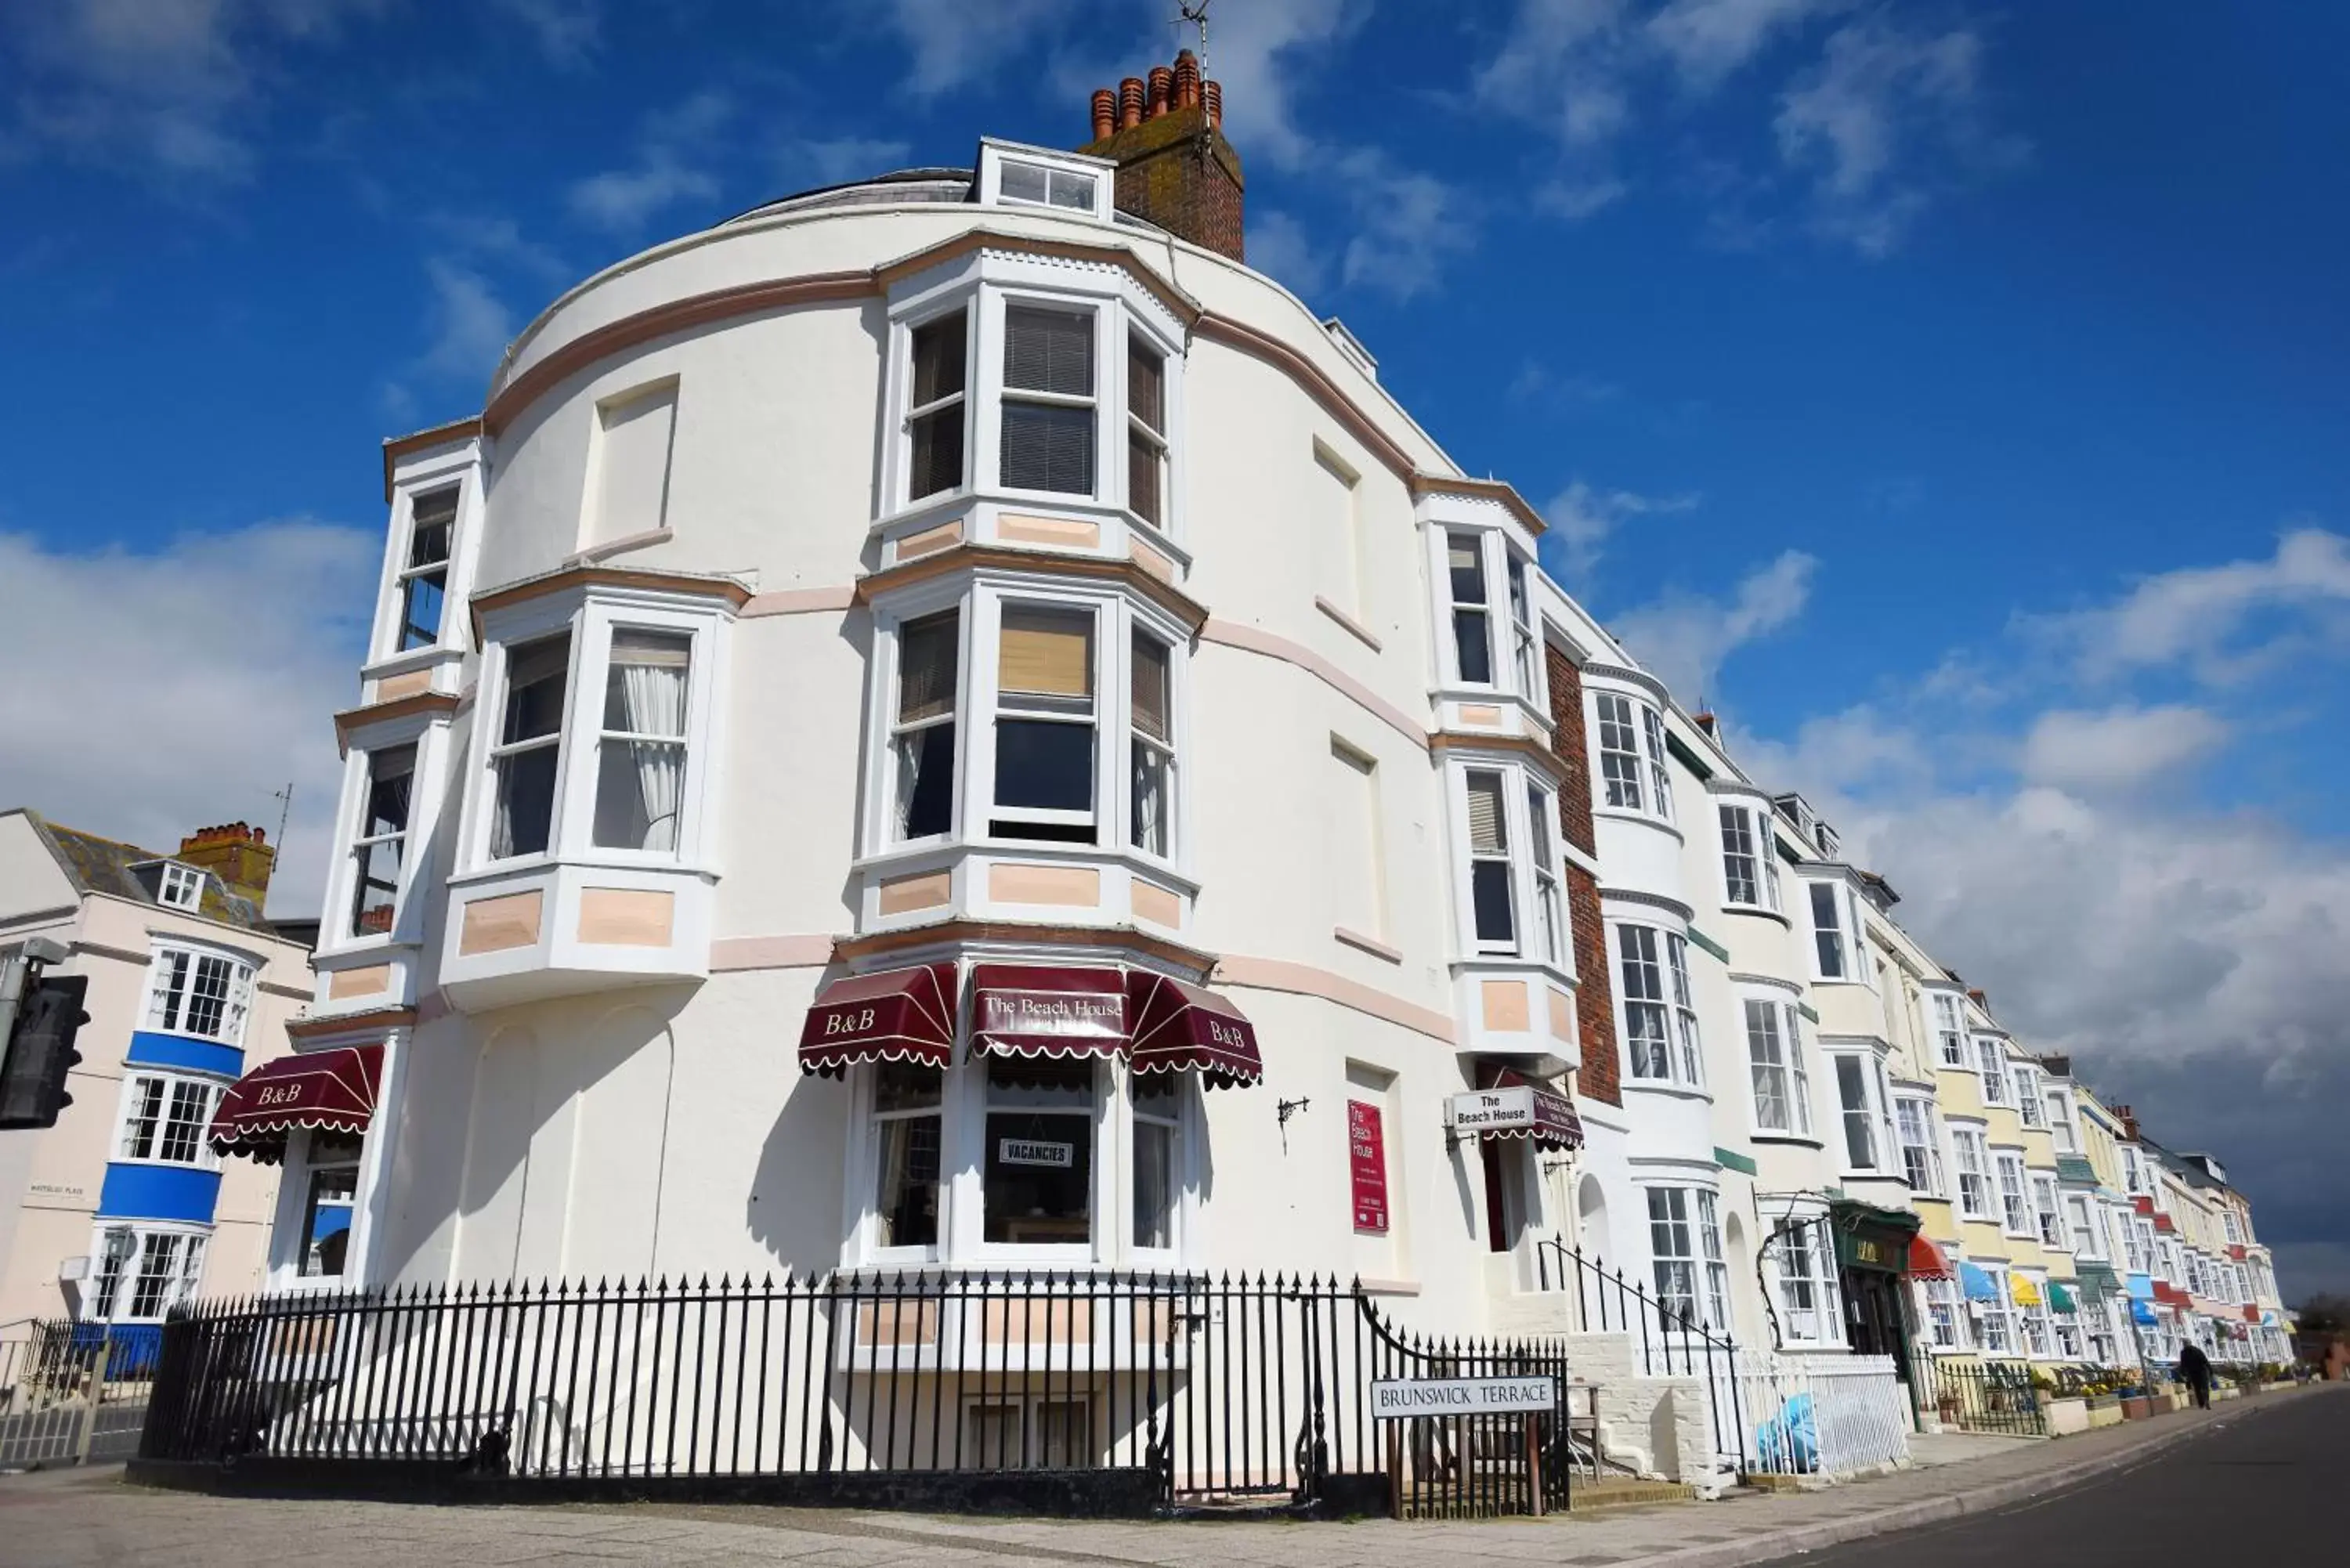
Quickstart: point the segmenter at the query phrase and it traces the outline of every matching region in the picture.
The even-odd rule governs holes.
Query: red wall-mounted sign
[[[1356,1231],[1384,1235],[1389,1227],[1381,1117],[1379,1108],[1365,1102],[1348,1101],[1349,1157],[1354,1224]]]

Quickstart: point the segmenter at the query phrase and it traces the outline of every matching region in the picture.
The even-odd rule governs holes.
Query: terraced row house
[[[2189,1332],[2225,1353],[2266,1352],[2278,1305],[2242,1199],[2210,1158],[2170,1155],[2022,1041],[1898,923],[1898,898],[1799,796],[1773,791],[1540,566],[1544,519],[1507,483],[1471,475],[1397,401],[1364,344],[1243,260],[1242,166],[1190,57],[1098,96],[1083,152],[983,140],[971,167],[911,169],[777,201],[610,265],[553,301],[505,353],[480,414],[386,444],[389,540],[357,700],[335,719],[347,763],[312,1003],[216,1141],[282,1160],[291,1189],[356,1189],[348,1247],[286,1291],[670,1276],[1323,1275],[1351,1282],[1398,1332],[1566,1336],[1617,1463],[1695,1476],[1752,1442],[1758,1410],[1718,1351],[1772,1368],[1852,1369],[1929,1422],[1937,1360],[2131,1364]],[[1059,1453],[1114,1443],[1118,1396],[1092,1380],[1073,1398],[971,1409]],[[904,1338],[947,1356],[936,1317]],[[1639,1324],[1679,1333],[1661,1363]]]

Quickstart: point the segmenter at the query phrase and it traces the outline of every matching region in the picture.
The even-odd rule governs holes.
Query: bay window
[[[1700,1327],[1721,1332],[1730,1328],[1727,1268],[1721,1244],[1717,1195],[1710,1189],[1672,1187],[1649,1187],[1647,1194],[1655,1290],[1669,1326]]]
[[[1960,1209],[1964,1219],[1991,1222],[1996,1217],[1991,1205],[1988,1158],[1981,1131],[1978,1128],[1953,1127],[1950,1131],[1958,1171]]]
[[[992,836],[1091,844],[1097,842],[1095,779],[1096,717],[1094,667],[1095,617],[1090,609],[1005,607],[999,628],[994,734],[995,760],[989,830]]]
[[[209,1080],[177,1075],[134,1072],[127,1077],[123,1092],[120,1131],[113,1158],[129,1161],[210,1167],[215,1162],[204,1144],[204,1135],[224,1087]]]
[[[1726,901],[1731,905],[1777,911],[1781,906],[1780,888],[1767,808],[1756,805],[1723,803],[1718,808],[1723,854]]]
[[[1493,679],[1482,535],[1472,531],[1454,531],[1446,535],[1453,641],[1455,679],[1463,685],[1492,685]]]
[[[197,1294],[208,1238],[198,1231],[109,1223],[99,1233],[93,1252],[93,1276],[82,1315],[85,1321],[113,1323],[149,1323],[161,1321],[173,1306]]]
[[[2069,1154],[2077,1153],[2079,1147],[2068,1095],[2062,1089],[2051,1087],[2043,1093],[2045,1116],[2054,1147],[2059,1153]]]
[[[1537,685],[1536,641],[1534,629],[1526,576],[1527,562],[1513,551],[1505,551],[1505,575],[1510,603],[1512,662],[1515,691],[1534,701],[1542,689]]]
[[[1611,807],[1641,811],[1644,765],[1639,752],[1639,733],[1635,724],[1632,701],[1626,697],[1601,691],[1594,696],[1605,805]]]
[[[2035,1174],[2032,1179],[2034,1217],[2040,1241],[2044,1247],[2062,1249],[2066,1245],[2067,1239],[2058,1204],[2055,1185],[2052,1179]]]
[[[2000,1151],[1996,1157],[2002,1227],[2009,1234],[2029,1236],[2034,1233],[2029,1214],[2025,1172],[2022,1155]]]
[[[1466,776],[1471,888],[1474,938],[1479,951],[1514,953],[1517,950],[1512,866],[1503,774],[1471,769]]]
[[[1659,815],[1669,820],[1673,814],[1666,732],[1662,717],[1655,708],[1641,703],[1640,710],[1648,749],[1650,785],[1654,800],[1654,809]]]
[[[913,501],[962,489],[966,483],[966,407],[968,400],[969,311],[959,307],[912,327],[909,334],[910,373],[908,398],[908,500]]]
[[[1164,528],[1169,446],[1165,403],[1166,358],[1138,337],[1129,336],[1128,347],[1128,509],[1153,527]]]
[[[1846,1169],[1871,1172],[1877,1169],[1880,1153],[1877,1133],[1877,1117],[1869,1085],[1869,1062],[1857,1054],[1839,1053],[1832,1057],[1835,1075],[1843,1126]]]
[[[1773,1234],[1765,1250],[1776,1272],[1782,1331],[1788,1342],[1811,1345],[1842,1344],[1842,1321],[1828,1221],[1818,1220],[1783,1225]]]
[[[514,646],[505,650],[500,720],[490,754],[494,791],[488,856],[494,861],[545,854],[550,849],[569,671],[571,638],[567,631]]]
[[[451,486],[411,498],[408,546],[398,575],[399,609],[392,653],[437,645],[442,634],[452,540],[460,494],[459,487]]]
[[[952,832],[955,789],[961,615],[951,610],[909,622],[899,631],[890,753],[896,775],[891,838],[903,842]]]
[[[1172,650],[1165,641],[1137,629],[1130,639],[1129,749],[1131,785],[1129,836],[1134,847],[1161,857],[1171,856],[1174,760],[1171,676]]]
[[[153,1031],[193,1036],[241,1047],[255,972],[255,965],[239,958],[174,943],[157,943],[151,960],[144,1027]]]
[[[2051,1355],[2052,1340],[2044,1280],[2021,1279],[2010,1276],[2017,1304],[2016,1308],[2023,1345],[2028,1355],[2036,1358],[2046,1358]]]
[[[1808,1074],[1804,1058],[1794,1007],[1760,999],[1747,999],[1743,1005],[1749,1054],[1755,1127],[1761,1131],[1810,1137],[1813,1131]]]
[[[1981,1348],[1986,1355],[2010,1355],[2016,1346],[2008,1274],[2003,1267],[1985,1263],[1982,1267],[1991,1279],[1994,1293],[1991,1298],[1975,1303],[1978,1311],[1977,1335]]]
[[[1565,968],[1565,921],[1558,867],[1552,844],[1552,829],[1555,810],[1551,794],[1540,787],[1529,784],[1526,794],[1529,847],[1532,859],[1540,957],[1555,967]]]
[[[984,1064],[985,1114],[982,1196],[984,1241],[998,1244],[1088,1245],[1092,1241],[1093,1147],[1098,1100],[1096,1066],[1092,1059],[1012,1058],[990,1055]]]
[[[999,481],[1007,489],[1090,496],[1096,490],[1095,311],[1013,304],[1004,310]]]
[[[1174,1249],[1180,1176],[1180,1097],[1184,1092],[1184,1075],[1173,1073],[1135,1075],[1130,1081],[1132,1143],[1132,1244],[1138,1249],[1163,1251]]]
[[[692,638],[685,633],[619,626],[611,632],[598,751],[592,843],[598,847],[672,853],[677,849],[687,758],[686,722]]]
[[[1984,1104],[1996,1106],[2008,1104],[2008,1081],[2003,1044],[1993,1037],[1978,1037],[1976,1043]]]
[[[1837,885],[1822,881],[1807,884],[1814,928],[1817,977],[1825,980],[1841,980],[1847,975],[1845,939],[1840,918],[1841,902]]]
[[[1620,987],[1623,998],[1627,1070],[1630,1077],[1679,1083],[1691,1088],[1700,1084],[1698,1023],[1689,983],[1685,939],[1674,932],[1628,923],[1617,926]]]
[[[382,748],[369,753],[359,827],[350,850],[353,883],[348,934],[359,938],[390,933],[394,924],[411,806],[418,747],[410,744]]]
[[[871,1126],[876,1153],[873,1247],[879,1250],[935,1248],[940,1241],[942,1075],[937,1068],[885,1061],[874,1068]]]
[[[1935,1031],[1941,1065],[1963,1068],[1967,1064],[1965,1034],[1962,1012],[1958,998],[1948,992],[1937,991],[1930,993],[1934,1014]]]
[[[1929,1196],[1944,1196],[1945,1187],[1941,1153],[1933,1135],[1931,1101],[1915,1097],[1903,1097],[1896,1101],[1897,1127],[1903,1158],[1905,1178],[1914,1192]]]

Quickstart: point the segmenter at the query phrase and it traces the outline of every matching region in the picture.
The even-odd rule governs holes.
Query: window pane
[[[994,1058],[988,1064],[988,1108],[983,1179],[983,1239],[990,1243],[1082,1244],[1090,1241],[1090,1165],[1094,1107],[1094,1071],[1090,1062],[1011,1061]]]
[[[124,1158],[151,1158],[165,1092],[165,1083],[161,1078],[136,1078],[130,1114],[126,1121],[120,1152]]]
[[[1153,441],[1139,433],[1128,432],[1128,509],[1153,526],[1162,525],[1160,504],[1160,462],[1159,449]]]
[[[1163,743],[1170,740],[1169,718],[1170,650],[1166,644],[1138,633],[1132,643],[1131,696],[1134,728]]]
[[[1844,973],[1844,954],[1842,935],[1838,928],[1838,903],[1835,888],[1829,884],[1813,883],[1809,890],[1814,919],[1819,971],[1825,978],[1841,978]]]
[[[914,838],[951,831],[957,726],[950,722],[931,725],[899,737],[898,742],[899,837]]]
[[[1174,1128],[1163,1123],[1138,1118],[1134,1124],[1135,1162],[1133,1199],[1134,1245],[1160,1250],[1172,1246]]]
[[[1504,855],[1507,851],[1501,782],[1499,774],[1473,773],[1467,777],[1467,795],[1471,849],[1473,855]]]
[[[1874,1169],[1876,1163],[1866,1076],[1860,1059],[1852,1055],[1837,1055],[1834,1060],[1846,1134],[1847,1165],[1854,1169]]]
[[[1637,811],[1642,807],[1638,741],[1632,723],[1631,704],[1624,698],[1602,692],[1596,700],[1606,805]]]
[[[885,1247],[930,1246],[937,1243],[941,1119],[936,1116],[913,1116],[879,1121],[876,1127],[879,1145],[877,1202],[877,1244]]]
[[[344,1273],[355,1204],[357,1165],[348,1164],[311,1169],[297,1261],[298,1271],[304,1277],[337,1277]]]
[[[1486,598],[1481,540],[1475,534],[1452,534],[1448,536],[1448,563],[1452,599],[1456,604],[1484,605]]]
[[[999,686],[1009,706],[1025,706],[1008,700],[1022,694],[1089,699],[1093,691],[1093,616],[1081,612],[1007,608],[1003,614],[999,654]]]
[[[546,853],[548,845],[558,760],[558,747],[546,746],[498,759],[495,769],[497,803],[490,853],[494,859]]]
[[[1171,769],[1168,755],[1148,742],[1138,739],[1131,743],[1132,775],[1131,787],[1132,839],[1135,846],[1161,857],[1170,853],[1171,804],[1169,781]]]
[[[608,731],[676,738],[683,738],[691,639],[689,634],[619,628],[612,634],[603,722]]]
[[[592,836],[597,846],[669,852],[677,848],[687,750],[676,740],[606,740],[599,743],[598,787]],[[607,731],[678,738],[684,735],[691,639],[684,634],[622,628],[613,633],[603,720]]]
[[[234,965],[227,960],[215,957],[200,957],[195,965],[187,1002],[185,1026],[187,1033],[213,1037],[221,1036]]]
[[[1135,338],[1128,339],[1128,412],[1154,431],[1164,435],[1164,358]]]
[[[910,501],[959,488],[964,482],[964,409],[959,402],[915,418],[912,422],[909,485]]]
[[[999,192],[1004,200],[1045,203],[1048,191],[1047,171],[1043,166],[1007,161],[1001,162]]]
[[[1001,483],[1009,488],[1089,495],[1095,491],[1095,414],[1091,409],[1035,404],[1008,400],[1003,404]]]
[[[1492,680],[1491,655],[1486,615],[1482,611],[1456,610],[1453,618],[1456,658],[1460,679],[1466,684],[1490,684]]]
[[[918,409],[965,391],[966,339],[966,313],[960,309],[914,327],[910,334],[913,372],[910,407]]]
[[[1477,861],[1472,867],[1472,893],[1476,935],[1481,943],[1508,943],[1514,940],[1513,904],[1509,865],[1502,861]]]
[[[449,559],[451,539],[459,497],[459,489],[452,486],[413,499],[411,545],[407,565],[411,570],[446,563]]]
[[[1076,397],[1090,397],[1093,391],[1092,314],[1024,306],[1007,307],[1004,384],[1009,388]]]
[[[995,803],[1001,807],[1089,813],[1094,804],[1094,731],[1090,724],[1006,718],[996,722]]]
[[[445,569],[433,569],[406,577],[403,583],[399,649],[403,651],[437,643],[443,617],[446,576]]]
[[[411,745],[389,748],[371,753],[369,760],[369,785],[360,825],[361,837],[375,837],[405,832],[409,818],[411,784],[417,749]]]
[[[959,659],[959,615],[951,611],[908,623],[899,632],[898,720],[903,723],[951,713],[955,709]]]
[[[562,727],[569,650],[567,633],[521,645],[509,650],[506,675],[507,683],[501,742],[505,743],[559,734]]]

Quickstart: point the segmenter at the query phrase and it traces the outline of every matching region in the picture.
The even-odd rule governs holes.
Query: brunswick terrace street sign
[[[1555,1409],[1557,1398],[1556,1378],[1539,1376],[1410,1380],[1374,1380],[1369,1386],[1375,1419],[1509,1412],[1542,1412]]]

